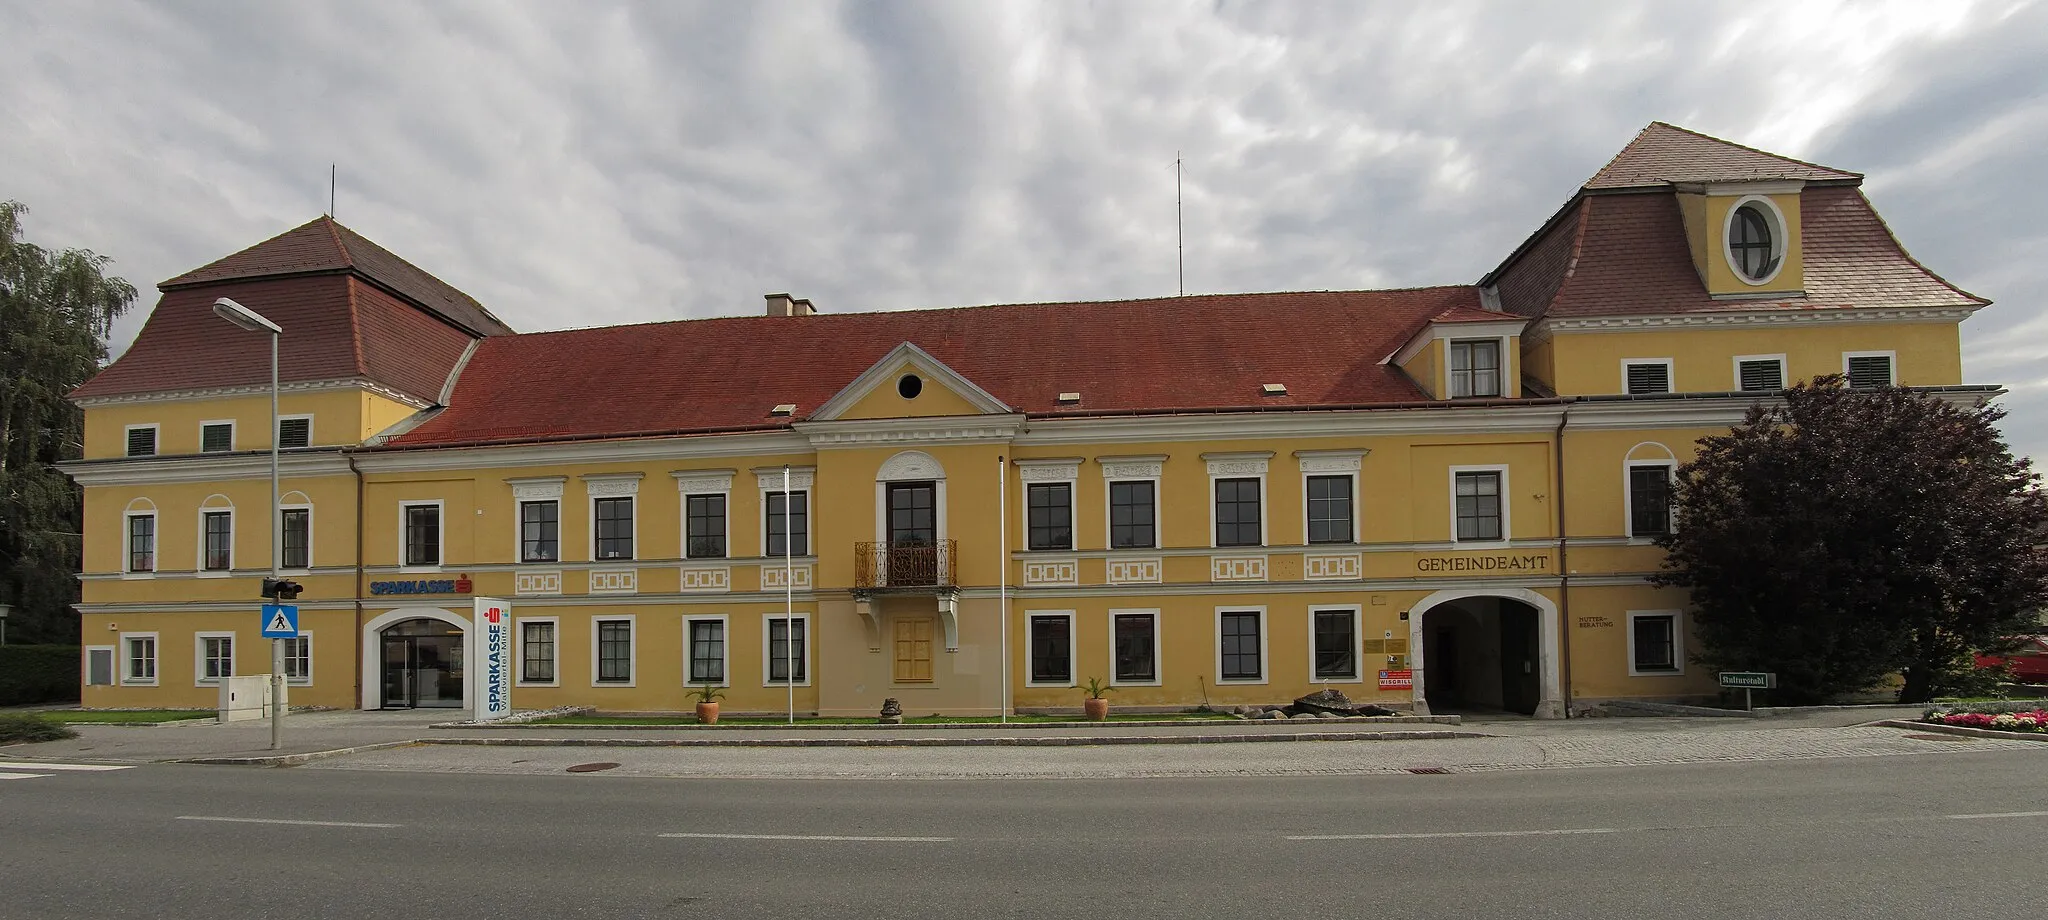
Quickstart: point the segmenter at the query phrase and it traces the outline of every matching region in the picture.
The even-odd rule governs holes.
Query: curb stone
[[[1983,729],[1967,726],[1955,726],[1905,720],[1885,720],[1870,724],[1881,726],[1925,732],[1951,734],[1962,736],[2040,742],[2048,742],[2048,734],[2040,733],[2025,733]]]
[[[1311,741],[1399,741],[1497,737],[1479,732],[1436,730],[1403,730],[1380,732],[1310,732],[1262,735],[1081,736],[954,738],[490,738],[438,737],[417,739],[418,745],[520,746],[537,747],[939,747],[962,746],[1095,746],[1141,744],[1269,743]]]
[[[178,758],[158,762],[165,763],[285,767],[296,766],[322,759],[346,755],[408,746],[418,743],[412,739],[368,744],[330,750],[277,755],[258,755],[238,757],[210,757]]]
[[[1214,725],[1241,729],[1247,726],[1275,725],[1290,726],[1300,723],[1283,723],[1277,720],[1207,719],[1203,720],[1136,720],[1105,722],[1072,721],[1025,723],[933,723],[888,725],[872,723],[836,724],[745,724],[737,723],[708,725],[689,723],[636,725],[550,724],[491,722],[448,722],[431,724],[428,728],[443,730],[494,728],[590,730],[715,732],[743,730],[766,731],[860,731],[875,730],[908,731],[969,729],[998,730],[1021,730],[1126,727],[1184,727]],[[1462,715],[1435,716],[1338,717],[1315,720],[1319,723],[1342,724],[1419,724],[1462,725]],[[1262,731],[1256,727],[1245,730]]]

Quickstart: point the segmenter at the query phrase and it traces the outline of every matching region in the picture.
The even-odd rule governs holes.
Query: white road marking
[[[1441,838],[1476,838],[1606,834],[1620,833],[1622,829],[1610,828],[1576,828],[1570,829],[1420,833],[1368,834],[1300,835],[1287,836],[1283,839],[1294,841],[1388,840],[1424,839]]]
[[[2041,817],[2048,817],[2048,811],[2029,811],[2025,812],[1974,814],[1955,814],[1943,816],[1946,818],[1960,820],[1975,819],[2006,818]]]
[[[28,773],[0,772],[0,780],[14,780],[40,778],[48,776],[50,774]]]
[[[399,824],[278,819],[186,815],[176,817],[177,820],[205,821],[216,822],[289,825],[332,827],[376,828],[396,828],[404,826]]]
[[[113,765],[39,762],[0,760],[0,771],[16,769],[76,772],[99,772],[131,769],[132,765]]]
[[[698,833],[664,833],[656,836],[663,838],[792,841],[865,842],[951,842],[956,838],[946,837],[904,836],[862,836],[806,835],[733,834]]]

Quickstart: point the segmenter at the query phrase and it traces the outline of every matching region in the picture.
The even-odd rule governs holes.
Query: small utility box
[[[271,678],[267,673],[226,678],[221,681],[218,711],[218,723],[263,719],[270,715]]]

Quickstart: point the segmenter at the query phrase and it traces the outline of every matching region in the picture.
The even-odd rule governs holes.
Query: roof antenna
[[[1176,234],[1177,256],[1177,276],[1180,296],[1185,296],[1184,268],[1184,236],[1182,228],[1182,195],[1181,190],[1182,178],[1182,160],[1179,151],[1176,151]]]
[[[328,213],[330,219],[334,218],[335,204],[335,192],[337,165],[331,163],[330,168],[330,207]]]

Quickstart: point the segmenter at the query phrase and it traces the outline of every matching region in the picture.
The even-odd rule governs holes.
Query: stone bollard
[[[903,710],[896,698],[885,698],[878,720],[878,724],[901,724],[903,720]]]

